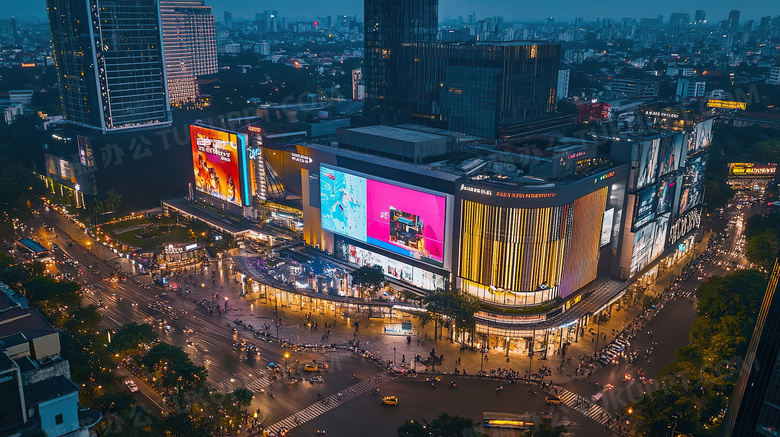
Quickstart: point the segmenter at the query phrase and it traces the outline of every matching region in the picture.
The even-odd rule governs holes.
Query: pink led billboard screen
[[[446,209],[446,201],[445,197],[419,191],[347,173],[331,168],[321,167],[320,176],[320,185],[322,224],[324,229],[342,235],[412,258],[442,267],[444,259],[444,240]]]

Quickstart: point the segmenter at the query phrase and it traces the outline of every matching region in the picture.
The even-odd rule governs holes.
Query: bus
[[[24,238],[17,241],[16,244],[21,251],[26,254],[35,261],[46,263],[52,261],[50,251],[36,241],[29,238]]]
[[[483,426],[486,428],[502,428],[524,430],[529,430],[534,425],[533,418],[528,414],[507,413],[491,412],[483,412]]]

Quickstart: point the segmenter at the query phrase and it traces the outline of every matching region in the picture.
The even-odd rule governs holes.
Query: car
[[[553,412],[549,411],[544,411],[546,412],[542,412],[540,416],[542,420],[552,420],[554,416]]]
[[[127,386],[131,393],[134,393],[140,391],[134,382],[135,381],[130,380],[126,380],[125,382],[124,380],[125,385]]]
[[[395,396],[386,396],[381,399],[381,404],[384,405],[388,405],[397,406],[398,404],[398,398]]]
[[[561,399],[556,396],[550,395],[545,397],[545,402],[549,405],[558,405],[562,403]]]
[[[324,379],[320,376],[315,376],[311,378],[310,377],[310,382],[313,383],[324,383]]]
[[[439,376],[432,376],[432,377],[425,378],[427,382],[439,382],[441,381],[441,377]]]
[[[310,363],[308,363],[304,366],[303,370],[308,372],[312,372],[317,371],[317,365]]]

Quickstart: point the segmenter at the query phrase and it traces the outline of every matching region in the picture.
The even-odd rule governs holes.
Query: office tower
[[[732,394],[729,405],[719,434],[724,437],[761,436],[773,436],[776,429],[780,429],[780,354],[780,297],[778,293],[778,282],[780,278],[780,263],[776,259],[749,346]]]
[[[225,27],[231,27],[232,25],[232,13],[227,11],[225,11],[224,14],[224,19],[223,19]]]
[[[11,22],[12,37],[12,41],[14,45],[18,45],[18,35],[17,22],[15,18],[16,17],[12,17]]]
[[[438,0],[364,0],[364,33],[365,55],[363,70],[366,87],[365,93],[364,116],[368,121],[382,123],[392,123],[399,119],[393,103],[400,71],[399,54],[402,44],[417,42],[434,42],[438,28]]]
[[[556,95],[558,100],[564,99],[568,97],[569,93],[570,69],[562,69],[564,70],[559,70],[558,74],[557,91]]]
[[[735,29],[738,27],[740,18],[740,11],[738,10],[731,10],[729,14],[728,23],[728,27],[731,29]]]
[[[701,24],[705,22],[706,20],[706,15],[704,10],[696,10],[695,15],[694,23],[697,24]]]
[[[181,106],[188,102],[194,102],[199,95],[196,80],[198,76],[217,73],[217,59],[214,20],[210,6],[205,6],[203,0],[161,0],[160,9],[168,82],[169,99],[173,106]]]
[[[352,90],[353,100],[358,101],[363,101],[365,94],[365,86],[362,82],[362,68],[352,70]]]
[[[704,97],[706,88],[706,81],[687,78],[678,79],[676,96],[683,98],[697,98]]]
[[[521,131],[521,126],[530,121],[546,117],[555,111],[560,45],[548,43],[515,42],[499,43],[471,43],[405,43],[401,51],[401,77],[393,107],[401,122],[412,122],[487,138],[504,138],[513,136]]]
[[[260,33],[273,33],[281,31],[283,26],[277,10],[269,10],[255,14],[255,19],[259,34]]]
[[[670,20],[669,24],[673,26],[679,26],[688,25],[690,22],[690,15],[687,13],[672,13],[670,16]]]
[[[100,130],[104,133],[130,129],[167,125],[172,123],[168,101],[158,0],[47,0],[47,7],[52,36],[53,51],[61,93],[64,117],[68,122]]]

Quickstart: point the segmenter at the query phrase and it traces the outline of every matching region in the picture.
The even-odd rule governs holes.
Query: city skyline
[[[509,20],[538,20],[550,17],[565,21],[580,17],[590,20],[602,17],[613,18],[649,18],[662,14],[667,21],[670,14],[676,12],[690,13],[692,18],[695,10],[704,10],[709,21],[727,20],[730,10],[737,8],[741,13],[741,21],[758,20],[761,16],[778,14],[765,9],[766,3],[760,0],[747,0],[736,4],[724,0],[688,2],[684,5],[672,0],[662,0],[650,3],[632,4],[615,4],[607,0],[594,0],[586,4],[572,0],[562,0],[524,5],[508,6],[504,0],[489,0],[478,2],[466,0],[445,0],[440,4],[439,19],[465,17],[475,12],[478,20],[488,16],[502,16]],[[258,2],[248,6],[243,2],[236,0],[207,0],[206,5],[211,6],[215,17],[220,21],[225,11],[231,12],[234,18],[254,19],[255,13],[271,8],[278,10],[280,15],[293,19],[313,19],[319,16],[344,14],[362,16],[363,8],[361,0],[349,0],[340,3],[338,9],[334,9],[333,5],[309,0],[304,0],[276,5]],[[14,3],[6,6],[5,10],[1,12],[0,18],[21,17],[45,17],[45,2],[41,0],[27,3]],[[301,16],[299,11],[308,11],[309,15]],[[558,14],[563,10],[567,11],[565,16]]]

